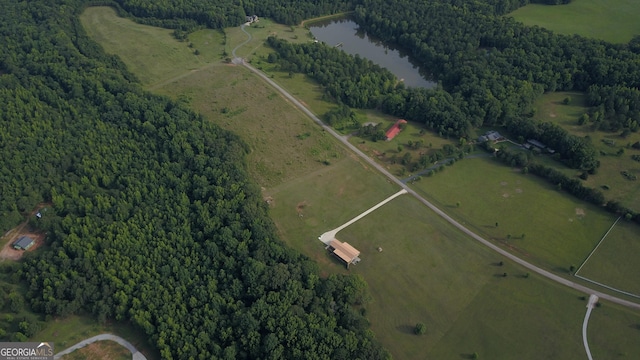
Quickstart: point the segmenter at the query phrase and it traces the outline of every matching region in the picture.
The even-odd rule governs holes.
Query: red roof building
[[[391,128],[387,130],[386,135],[387,140],[389,140],[393,139],[396,135],[400,133],[401,130],[400,125],[402,124],[406,124],[407,122],[406,120],[400,119],[396,121],[396,122]]]

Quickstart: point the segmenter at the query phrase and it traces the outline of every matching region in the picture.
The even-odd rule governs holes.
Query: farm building
[[[398,119],[395,123],[390,129],[388,129],[385,135],[387,140],[390,140],[400,133],[401,129],[400,126],[407,123],[407,121],[402,119]]]
[[[348,269],[350,264],[357,264],[360,260],[359,256],[361,252],[359,251],[349,244],[345,242],[341,242],[334,238],[326,248],[336,256],[345,262]]]
[[[21,236],[18,240],[13,243],[13,245],[14,249],[19,250],[26,250],[33,246],[35,244],[35,240],[31,238],[28,236]]]
[[[496,142],[504,139],[500,133],[496,131],[488,131],[483,135],[478,138],[478,142],[482,142],[491,141]]]

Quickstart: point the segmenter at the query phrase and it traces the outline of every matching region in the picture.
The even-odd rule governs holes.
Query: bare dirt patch
[[[304,210],[308,205],[306,201],[301,201],[303,202],[299,202],[296,206],[296,212],[300,215],[302,215],[304,211]]]
[[[575,211],[576,216],[578,216],[582,217],[586,215],[585,210],[582,208],[576,208]]]
[[[515,191],[517,193],[522,193],[523,192],[521,188],[516,188]]]
[[[505,181],[504,181],[500,182],[501,187],[502,186],[505,186],[509,184]]]
[[[62,359],[67,359],[71,360],[80,359],[95,359],[110,360],[131,359],[131,354],[127,349],[112,341],[98,341],[81,348],[66,356],[62,357]]]
[[[22,257],[25,252],[24,250],[15,250],[12,245],[20,236],[28,236],[35,240],[35,244],[30,248],[25,251],[33,251],[39,247],[44,243],[45,234],[30,231],[21,225],[14,230],[12,230],[8,241],[4,245],[0,251],[0,260],[18,260]]]
[[[508,198],[510,195],[507,193],[503,193],[502,196],[504,198]]]

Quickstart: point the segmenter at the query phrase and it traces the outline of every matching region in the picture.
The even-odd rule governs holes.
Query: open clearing
[[[232,66],[208,68],[166,85],[157,92],[187,100],[193,108],[218,125],[239,135],[251,147],[247,162],[251,164],[249,171],[256,182],[264,187],[269,187],[322,167],[337,161],[344,156],[344,151],[331,137],[310,121],[300,112],[296,110],[276,92],[242,67]]]
[[[596,251],[580,271],[579,275],[594,281],[640,296],[640,283],[637,275],[640,274],[640,239],[638,236],[638,225],[628,222],[624,220],[620,220],[603,241]]]
[[[577,293],[534,276],[526,277],[522,269],[505,261],[503,266],[496,265],[501,259],[488,249],[463,235],[411,197],[399,197],[341,232],[340,239],[349,242],[362,251],[362,261],[350,270],[363,276],[369,285],[373,301],[367,308],[367,315],[377,336],[396,358],[462,359],[477,351],[482,358],[531,359],[549,358],[584,359],[580,330],[586,302],[580,300]],[[261,185],[280,236],[290,245],[318,262],[323,273],[348,273],[343,264],[328,253],[317,239],[318,235],[353,218],[384,198],[397,192],[399,188],[353,156],[347,155],[332,137],[324,133],[244,68],[227,65],[211,67],[169,83],[158,91],[187,102],[211,120],[239,134],[251,147],[248,163],[251,173]],[[605,306],[608,313],[602,316],[602,337],[590,343],[594,354],[629,354],[632,358],[640,357],[640,342],[622,341],[634,334],[634,324],[640,324],[640,315],[621,308]],[[297,75],[283,80],[284,87],[295,86],[294,95],[299,96],[317,112],[324,104],[319,92],[305,90],[306,78]],[[563,225],[580,216],[594,221],[594,229],[609,228],[590,208],[581,205],[571,208]],[[319,153],[307,152],[296,146],[302,141],[316,142],[305,148],[316,149],[331,145],[339,154],[326,165],[321,161],[335,150]],[[416,322],[427,323],[427,334],[421,337],[412,334]],[[227,48],[232,49],[238,29],[227,29]],[[527,194],[529,188],[519,186],[512,189],[514,194]],[[287,161],[301,153],[301,162],[287,165]],[[465,160],[435,177],[445,177]],[[518,214],[524,218],[531,213],[525,206]],[[255,46],[256,52],[266,51],[258,42]],[[274,72],[274,77],[279,83],[283,74]],[[593,245],[586,241],[586,254]],[[593,322],[599,315],[599,309],[593,313]],[[483,209],[494,215],[496,208]],[[291,113],[294,120],[284,121]]]
[[[418,189],[426,196],[477,233],[494,240],[522,258],[553,271],[567,272],[570,265],[578,266],[582,262],[615,220],[614,216],[561,192],[541,179],[531,175],[523,175],[519,170],[506,167],[492,158],[479,157],[460,161],[432,177],[426,177],[414,184],[414,188]]]
[[[527,25],[537,25],[562,34],[577,34],[587,37],[600,39],[615,43],[628,43],[634,35],[640,34],[640,22],[638,22],[638,0],[574,0],[570,4],[558,5],[529,4],[516,10],[508,15]]]

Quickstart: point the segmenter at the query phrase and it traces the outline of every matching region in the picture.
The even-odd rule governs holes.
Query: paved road
[[[395,198],[408,192],[403,189],[398,192],[394,194],[377,204],[365,211],[346,223],[334,229],[324,233],[319,237],[319,240],[328,245],[335,239],[337,233],[352,224],[384,205]]]
[[[54,355],[54,359],[58,360],[63,356],[71,353],[76,350],[84,347],[97,341],[103,341],[107,340],[116,342],[129,350],[132,354],[132,360],[146,360],[146,357],[141,353],[130,343],[124,339],[118,336],[111,334],[101,334],[84,340]]]
[[[591,295],[588,302],[587,307],[587,311],[584,318],[582,330],[583,342],[587,355],[589,360],[593,360],[589,347],[587,337],[587,327],[590,315],[594,307],[598,301],[598,296],[595,295]]]
[[[242,64],[277,90],[303,112],[326,131],[340,141],[349,149],[360,157],[370,165],[385,175],[390,180],[395,183],[454,226],[466,234],[508,259],[521,265],[529,270],[556,282],[589,295],[596,295],[600,298],[627,307],[640,311],[640,304],[623,299],[595,290],[583,285],[574,282],[538,267],[523,260],[476,234],[461,224],[428,201],[407,185],[393,175],[386,169],[349,142],[346,137],[339,134],[331,128],[323,123],[320,119],[283,88],[263,73],[242,60]]]

